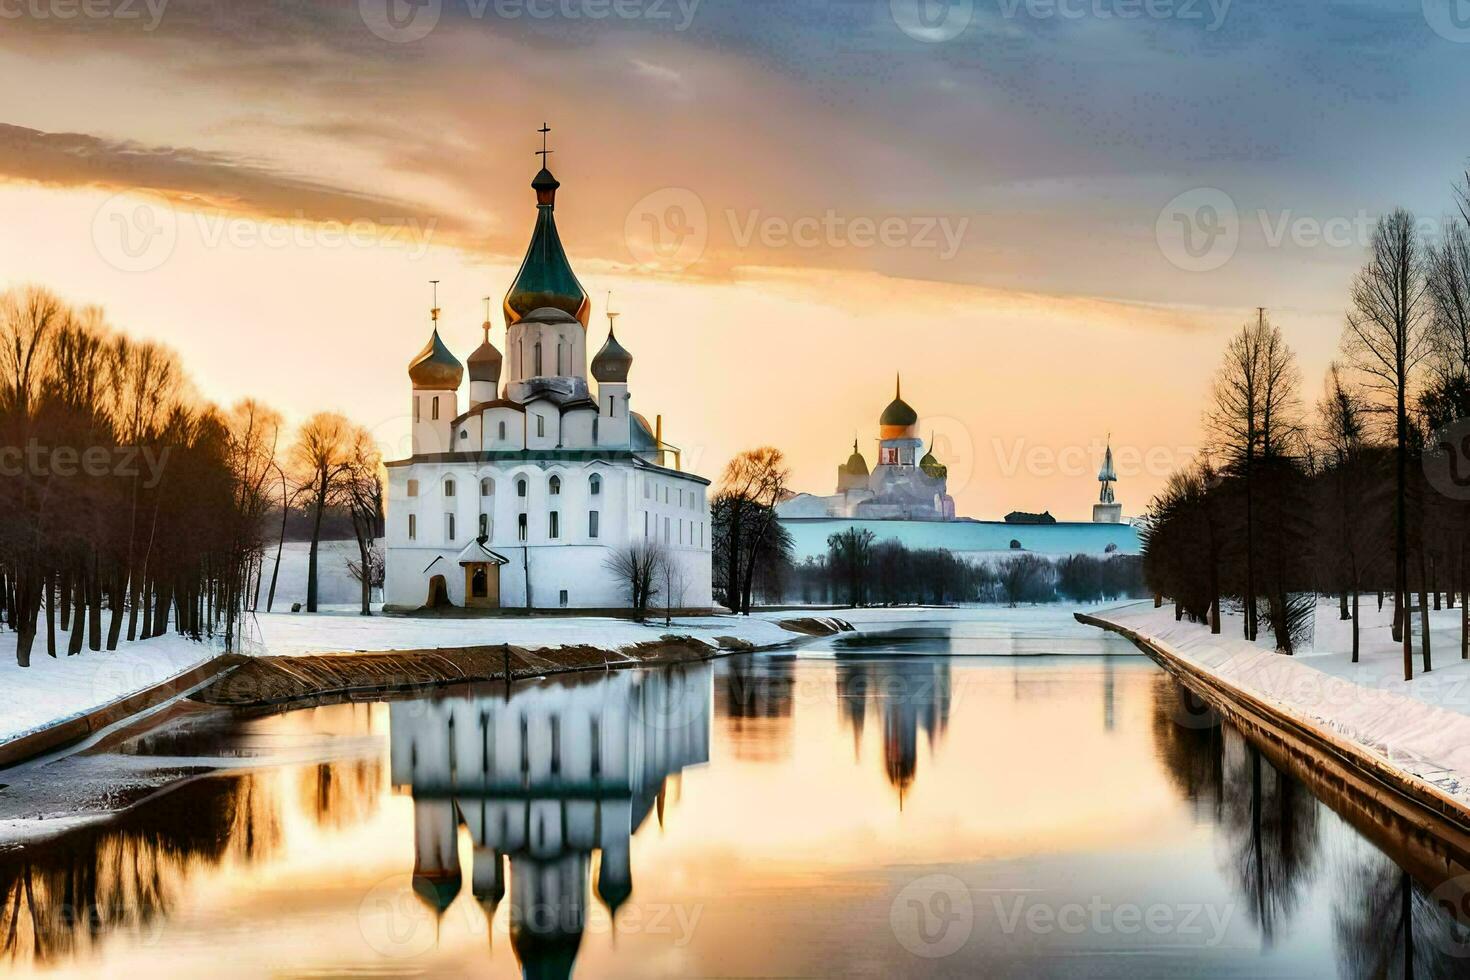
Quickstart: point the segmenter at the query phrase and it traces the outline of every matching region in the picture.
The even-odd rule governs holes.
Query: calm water
[[[1166,675],[1118,641],[1067,627],[1024,632],[981,623],[914,628],[889,638],[806,648],[799,657],[748,656],[685,669],[613,673],[384,704],[349,704],[252,718],[199,708],[55,771],[163,773],[173,781],[117,820],[0,856],[0,961],[13,974],[141,977],[303,975],[741,976],[1404,977],[1409,949],[1415,977],[1466,976],[1470,950],[1430,893],[1441,883],[1414,880],[1297,782],[1277,772],[1234,731],[1190,710]]]

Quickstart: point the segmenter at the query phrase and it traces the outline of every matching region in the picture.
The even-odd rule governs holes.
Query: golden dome
[[[460,363],[443,343],[436,328],[426,346],[410,363],[409,373],[414,389],[456,390],[462,381],[464,370]]]

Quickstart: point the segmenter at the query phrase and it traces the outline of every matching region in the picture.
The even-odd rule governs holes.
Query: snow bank
[[[0,743],[70,720],[178,676],[221,653],[222,649],[205,643],[195,643],[171,634],[136,643],[121,642],[116,652],[85,650],[69,658],[62,649],[55,660],[46,655],[43,638],[32,651],[30,668],[20,668],[15,661],[16,633],[0,632]]]
[[[1459,659],[1458,633],[1459,609],[1432,613],[1431,648],[1436,651],[1434,671],[1407,683],[1402,680],[1402,653],[1388,634],[1389,605],[1379,614],[1375,601],[1364,602],[1361,663],[1350,663],[1350,633],[1336,623],[1337,605],[1324,602],[1318,609],[1318,634],[1313,650],[1291,658],[1273,651],[1267,639],[1253,644],[1242,639],[1239,618],[1226,616],[1220,636],[1212,635],[1207,626],[1175,621],[1172,606],[1156,609],[1148,601],[1092,613],[1095,618],[1132,630],[1224,682],[1269,704],[1293,718],[1348,741],[1466,805],[1470,805],[1470,662]],[[1421,667],[1416,645],[1415,672]]]

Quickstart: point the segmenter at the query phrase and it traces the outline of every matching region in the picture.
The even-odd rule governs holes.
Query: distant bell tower
[[[413,386],[412,417],[412,456],[450,452],[452,448],[452,424],[458,413],[457,393],[464,375],[464,368],[442,341],[437,329],[440,313],[437,303],[437,281],[433,281],[434,301],[431,311],[432,332],[429,341],[409,365],[409,375]]]
[[[1114,484],[1117,479],[1109,437],[1106,448],[1104,461],[1098,477],[1101,486],[1099,501],[1093,508],[1093,523],[1108,524],[1121,524],[1121,505],[1115,501]]]

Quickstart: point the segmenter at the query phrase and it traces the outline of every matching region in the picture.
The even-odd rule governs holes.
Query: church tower
[[[483,342],[470,356],[467,361],[470,379],[469,394],[469,406],[472,410],[476,405],[495,400],[498,396],[498,385],[503,359],[501,353],[490,341],[489,334],[492,324],[490,319],[487,300],[486,319],[483,324]]]
[[[917,429],[918,417],[914,409],[903,400],[901,394],[901,377],[897,377],[895,397],[880,416],[880,444],[878,466],[915,467],[918,460],[918,451],[924,446]]]
[[[507,397],[519,401],[544,391],[562,400],[588,397],[586,372],[586,333],[591,301],[571,268],[554,221],[555,196],[560,184],[545,165],[545,155],[553,152],[542,147],[543,165],[531,183],[537,199],[537,219],[523,263],[503,302],[507,322]]]
[[[411,362],[408,371],[413,388],[411,449],[414,456],[451,451],[452,423],[458,413],[457,393],[464,374],[463,367],[441,340],[437,327],[440,311],[436,304],[431,310],[432,333],[428,343]]]
[[[598,383],[598,429],[597,444],[603,446],[622,446],[627,444],[630,436],[630,422],[628,378],[634,358],[618,341],[615,334],[615,320],[619,314],[608,311],[609,331],[607,339],[592,362],[591,369],[593,377]]]
[[[1099,502],[1093,506],[1093,523],[1121,524],[1121,504],[1115,501],[1114,484],[1117,479],[1109,437],[1106,449],[1104,461],[1098,477],[1101,486]]]

